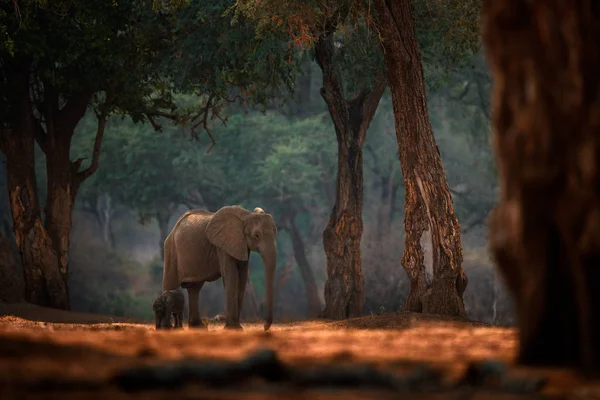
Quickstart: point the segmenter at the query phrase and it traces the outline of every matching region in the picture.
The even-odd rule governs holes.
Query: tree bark
[[[490,246],[503,277],[516,302],[520,339],[518,360],[520,364],[568,366],[600,370],[600,253],[600,195],[597,188],[600,177],[600,112],[598,106],[600,99],[600,17],[597,4],[589,1],[565,1],[551,0],[527,2],[512,0],[483,2],[483,35],[488,60],[494,81],[492,98],[493,134],[501,188],[500,200],[489,219]]]
[[[463,293],[468,282],[462,267],[461,234],[440,155],[433,134],[428,112],[424,79],[410,0],[375,0],[379,28],[382,38],[381,42],[391,90],[397,139],[405,190],[405,249],[402,262],[410,281],[410,289],[404,308],[408,311],[465,316]],[[425,235],[429,235],[433,251],[433,281],[429,289],[425,281],[424,251],[420,242]]]
[[[15,59],[13,64],[8,63],[3,67],[9,86],[10,107],[14,118],[0,129],[0,148],[7,158],[7,181],[16,241],[19,249],[25,277],[26,294],[28,301],[36,304],[65,309],[70,309],[68,290],[68,257],[72,210],[78,186],[97,169],[106,118],[98,116],[98,127],[91,165],[85,171],[79,171],[83,158],[71,163],[70,154],[71,139],[78,123],[85,114],[92,91],[83,91],[72,94],[62,107],[58,106],[64,99],[49,82],[43,82],[43,100],[39,105],[39,111],[43,116],[43,126],[33,112],[30,96],[29,60]],[[45,205],[45,219],[43,224],[36,181],[34,147],[36,140],[46,156],[47,194]]]
[[[68,270],[70,235],[72,224],[72,213],[77,189],[79,185],[74,183],[72,167],[69,155],[71,139],[69,134],[58,136],[48,144],[46,152],[47,192],[45,211],[45,226],[52,240],[53,247],[57,255],[60,273],[64,281],[68,283]]]
[[[6,155],[7,173],[7,185],[12,213],[15,238],[19,252],[24,276],[26,300],[37,305],[64,309],[70,306],[65,282],[60,274],[51,239],[42,222],[35,171],[34,147],[36,127],[36,122],[32,114],[29,99],[29,87],[25,71],[11,75],[12,79],[15,111],[19,116],[11,127],[2,128],[0,135],[0,150]]]
[[[23,272],[13,251],[11,244],[7,239],[0,235],[0,302],[13,303],[22,302],[25,298],[25,288]]]
[[[68,296],[68,283],[70,235],[72,224],[72,213],[77,192],[81,184],[96,171],[106,122],[104,117],[98,116],[98,127],[94,145],[91,165],[83,171],[79,171],[83,159],[79,159],[73,162],[70,158],[71,141],[76,127],[79,122],[84,116],[92,93],[84,91],[72,95],[63,107],[59,109],[59,102],[60,96],[51,84],[44,82],[44,110],[45,130],[35,137],[46,157],[47,193],[45,208],[45,227],[52,241],[53,248],[56,253],[60,273],[64,281]]]
[[[314,46],[317,62],[322,71],[322,83],[321,94],[327,105],[335,128],[338,145],[338,167],[336,185],[336,200],[327,226],[323,233],[323,243],[327,261],[327,279],[324,292],[326,305],[320,316],[332,319],[343,319],[362,315],[364,283],[361,262],[360,244],[363,230],[362,214],[363,198],[363,164],[362,147],[365,135],[387,84],[384,76],[376,77],[372,90],[364,90],[351,100],[346,99],[340,72],[335,62],[335,48],[333,40],[334,24],[330,22]]]
[[[288,218],[288,226],[295,258],[302,278],[305,286],[307,303],[307,317],[312,318],[318,316],[321,311],[321,302],[319,297],[317,284],[311,267],[307,257],[304,242],[298,228],[295,223],[293,215]]]

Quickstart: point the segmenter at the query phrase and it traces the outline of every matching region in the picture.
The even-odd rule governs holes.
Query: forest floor
[[[312,320],[274,324],[269,332],[263,332],[261,323],[245,323],[243,332],[223,331],[223,323],[210,323],[208,331],[189,329],[157,332],[150,321],[51,310],[33,306],[0,304],[0,398],[5,399],[41,398],[46,399],[98,398],[115,400],[125,398],[145,399],[180,398],[225,399],[392,399],[524,399],[545,398],[600,399],[600,383],[568,371],[517,368],[512,364],[517,343],[516,330],[437,316],[405,313],[393,313],[341,321]]]

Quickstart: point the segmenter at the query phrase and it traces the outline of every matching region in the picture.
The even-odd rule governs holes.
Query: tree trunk
[[[466,316],[463,299],[463,295],[467,282],[462,266],[461,234],[440,156],[429,119],[424,80],[410,0],[387,1],[376,0],[377,17],[392,96],[397,139],[405,190],[405,248],[402,264],[410,280],[410,287],[404,310],[449,315]],[[424,251],[420,241],[427,234],[432,245],[433,255],[433,282],[428,289],[425,280]]]
[[[25,284],[25,297],[27,301],[37,305],[65,309],[69,309],[69,300],[65,282],[60,274],[56,254],[53,249],[52,241],[42,223],[38,195],[35,172],[34,147],[34,128],[30,117],[26,115],[21,118],[17,133],[8,129],[2,133],[2,150],[6,156],[7,168],[7,183],[12,214],[15,237],[21,260]]]
[[[568,366],[600,370],[600,260],[600,195],[597,188],[600,177],[600,112],[598,106],[600,99],[600,15],[596,4],[589,1],[563,1],[551,0],[527,2],[512,0],[483,2],[483,37],[493,79],[493,133],[500,180],[501,197],[489,220],[490,246],[507,286],[516,300],[520,341],[518,360],[520,364]]]
[[[45,226],[51,238],[57,257],[60,273],[64,281],[68,283],[68,274],[70,235],[72,224],[72,214],[76,193],[79,185],[75,179],[75,172],[69,156],[71,141],[71,134],[60,134],[47,143],[48,147],[46,151],[47,191],[45,210]]]
[[[169,233],[169,223],[170,217],[172,213],[170,211],[162,212],[156,212],[156,217],[159,228],[159,244],[161,259],[164,263],[164,243]]]
[[[374,83],[372,90],[363,90],[354,99],[346,100],[340,72],[335,62],[335,48],[333,40],[334,25],[330,24],[316,43],[315,48],[316,59],[322,71],[323,83],[321,94],[327,105],[335,127],[338,145],[338,166],[336,186],[336,200],[327,226],[323,233],[323,243],[327,261],[327,279],[324,292],[326,304],[321,316],[332,319],[342,319],[362,316],[364,283],[361,262],[360,244],[363,230],[362,214],[363,198],[363,164],[362,147],[365,135],[386,86],[386,79],[382,76],[378,76]]]
[[[307,303],[307,317],[312,318],[318,316],[321,310],[321,303],[319,297],[318,290],[314,274],[308,260],[303,239],[295,223],[293,216],[290,216],[289,221],[289,228],[294,254],[298,266],[305,286]]]
[[[114,208],[111,195],[107,193],[104,193],[96,199],[96,205],[93,211],[102,234],[103,241],[109,250],[114,250],[115,246],[114,236],[112,230],[112,221],[114,213]]]
[[[0,302],[13,303],[20,302],[25,299],[25,292],[23,272],[14,253],[10,242],[2,236],[0,234]]]
[[[377,239],[380,244],[384,243],[390,233],[393,220],[393,214],[395,198],[395,192],[397,191],[397,187],[394,182],[396,167],[388,174],[379,176],[380,182],[380,205],[377,212]]]

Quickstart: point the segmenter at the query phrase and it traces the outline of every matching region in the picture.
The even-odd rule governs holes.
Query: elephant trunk
[[[269,246],[260,252],[265,268],[265,312],[266,310],[264,330],[269,330],[273,320],[273,307],[274,285],[274,277],[277,260],[277,251],[275,242],[273,239],[273,244]]]

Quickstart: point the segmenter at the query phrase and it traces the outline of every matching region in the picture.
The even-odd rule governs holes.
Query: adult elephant
[[[212,282],[222,277],[226,295],[226,329],[242,329],[239,321],[248,275],[248,263],[250,251],[256,251],[260,253],[265,268],[266,310],[264,329],[269,330],[273,319],[273,282],[277,257],[276,240],[277,230],[272,216],[259,208],[251,212],[239,206],[225,206],[215,213],[199,209],[191,210],[183,214],[178,220],[164,243],[165,259],[163,277],[163,290],[175,289],[180,286],[187,289],[189,301],[189,318],[188,323],[190,327],[205,327],[199,315],[199,292],[205,282]]]

